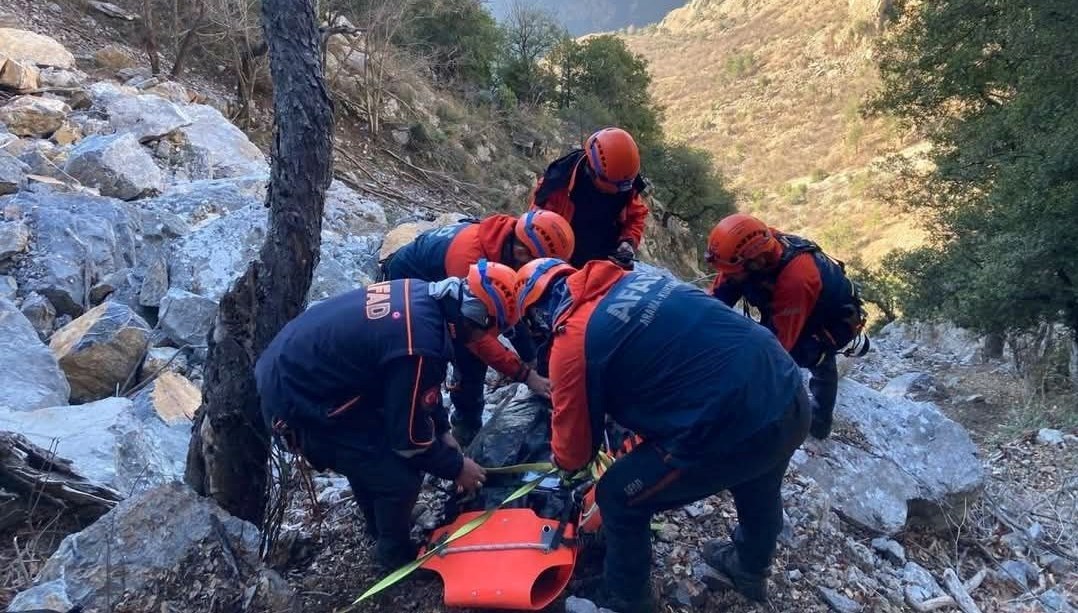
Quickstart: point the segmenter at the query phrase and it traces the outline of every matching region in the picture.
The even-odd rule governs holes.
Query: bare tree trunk
[[[264,513],[269,436],[261,415],[253,371],[258,356],[283,326],[303,310],[313,273],[320,256],[320,235],[325,196],[332,174],[333,110],[320,63],[320,39],[313,0],[262,0],[263,31],[269,46],[275,117],[272,175],[267,201],[270,212],[268,232],[258,258],[222,299],[210,338],[202,404],[196,416],[187,459],[186,482],[201,494],[211,496],[227,511],[261,526]]]
[[[170,72],[171,77],[174,79],[180,75],[185,67],[185,63],[189,55],[196,36],[204,24],[206,16],[206,2],[203,0],[198,1],[198,12],[196,17],[187,30],[178,46],[176,53],[175,61]]]
[[[153,18],[152,5],[152,0],[143,0],[142,5],[143,11],[143,37],[144,47],[148,55],[151,66],[151,73],[155,76],[161,74],[160,65],[160,59],[157,46],[155,29],[156,25]]]

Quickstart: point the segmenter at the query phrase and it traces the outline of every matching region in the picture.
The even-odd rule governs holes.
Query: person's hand
[[[449,447],[460,452],[461,448],[459,443],[452,434],[453,433],[446,431],[442,436],[442,442]]]
[[[612,258],[618,263],[624,266],[628,266],[633,260],[635,256],[635,249],[630,241],[624,240],[626,241],[621,241],[617,249],[613,253]]]
[[[465,456],[462,467],[455,481],[458,493],[465,492],[473,494],[481,488],[486,479],[486,471],[473,460]]]
[[[526,384],[533,393],[545,398],[550,398],[552,387],[551,380],[540,375],[534,369],[529,371],[526,381]]]

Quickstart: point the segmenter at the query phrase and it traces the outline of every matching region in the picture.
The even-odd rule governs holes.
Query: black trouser
[[[470,428],[477,429],[482,426],[482,414],[484,407],[484,400],[485,380],[488,367],[481,359],[459,342],[455,348],[455,356],[453,361],[454,375],[454,380],[450,388],[450,397],[454,409],[451,420],[454,425],[460,424]]]
[[[836,353],[825,347],[813,337],[807,336],[800,339],[790,353],[800,367],[808,369],[811,374],[809,386],[813,399],[813,421],[825,425],[829,431],[837,396],[838,378]]]
[[[740,522],[733,537],[741,562],[746,572],[763,572],[770,564],[782,526],[781,485],[790,457],[806,438],[810,417],[807,395],[800,389],[796,400],[779,420],[731,448],[715,449],[690,468],[678,469],[667,463],[664,450],[646,442],[617,461],[598,483],[597,496],[607,544],[604,566],[604,579],[608,590],[629,601],[643,597],[648,591],[651,559],[650,520],[654,513],[680,507],[724,490],[731,490]]]
[[[347,444],[347,437],[356,435],[345,429],[337,428],[331,429],[317,426],[296,429],[297,440],[302,454],[316,470],[332,470],[346,477],[353,491],[355,499],[365,518],[367,533],[376,538],[376,558],[384,565],[397,566],[415,558],[416,548],[410,538],[412,510],[418,498],[423,478],[422,472],[407,464],[404,458],[389,450],[375,452]]]
[[[811,375],[809,387],[813,397],[813,403],[814,419],[830,425],[836,401],[839,376],[838,377],[836,354],[828,352],[824,354],[820,362],[810,368]]]

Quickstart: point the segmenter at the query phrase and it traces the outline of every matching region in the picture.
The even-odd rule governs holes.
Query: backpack
[[[867,316],[859,286],[847,276],[844,262],[829,255],[814,241],[794,235],[778,233],[778,239],[784,246],[783,255],[776,269],[770,273],[774,279],[795,257],[805,253],[813,254],[821,274],[822,290],[812,314],[806,323],[806,329],[812,331],[812,336],[827,351],[860,358],[868,351],[870,344],[864,332]]]

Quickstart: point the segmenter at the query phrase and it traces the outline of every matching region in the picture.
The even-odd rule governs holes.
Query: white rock
[[[69,384],[54,355],[42,342],[30,321],[8,300],[0,299],[0,372],[4,373],[0,387],[0,411],[28,411],[45,407],[67,404],[70,391]]]
[[[0,121],[7,125],[9,131],[20,136],[37,137],[46,137],[55,131],[61,126],[66,115],[70,113],[70,109],[63,101],[32,96],[20,96],[13,99],[0,108]]]
[[[171,102],[155,95],[143,95],[135,96],[120,96],[113,99],[106,105],[110,123],[117,133],[130,133],[143,143],[165,136],[184,126],[191,124],[191,120],[181,109]]]
[[[164,188],[160,170],[135,136],[129,133],[104,136],[100,135],[91,136],[80,142],[70,153],[64,170],[85,185],[98,189],[102,195],[128,200],[158,193]]]
[[[1060,446],[1065,444],[1065,439],[1063,433],[1058,430],[1046,428],[1041,428],[1036,435],[1036,440],[1038,444]]]
[[[75,67],[75,58],[65,47],[50,37],[24,30],[9,28],[0,28],[0,55],[20,61],[24,61],[41,66],[50,66],[59,68],[70,69]]]
[[[231,177],[254,174],[268,174],[269,167],[263,154],[247,137],[244,133],[232,124],[215,108],[204,105],[190,105],[183,110],[193,122],[179,130],[186,138],[188,147],[193,153],[208,156],[212,170],[212,178]]]
[[[153,412],[137,411],[130,399],[114,397],[82,405],[52,407],[20,412],[0,412],[0,428],[17,432],[26,436],[34,443],[46,449],[55,444],[57,455],[71,460],[75,471],[93,482],[108,486],[126,494],[143,490],[159,484],[182,479],[190,433],[190,425],[169,426]]]

